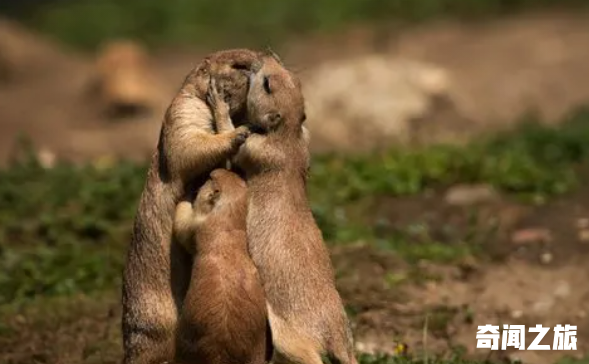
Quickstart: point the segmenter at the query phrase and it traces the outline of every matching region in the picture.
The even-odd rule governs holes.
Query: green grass
[[[491,362],[472,361],[464,360],[459,358],[441,359],[432,358],[424,359],[417,359],[408,357],[396,356],[382,356],[378,355],[376,356],[364,354],[359,356],[359,364],[429,364],[491,364]]]
[[[136,37],[152,44],[175,43],[211,45],[247,43],[263,45],[279,41],[294,34],[334,31],[354,23],[392,24],[418,22],[441,18],[455,18],[471,20],[513,13],[523,10],[551,7],[565,7],[576,9],[587,5],[584,0],[442,0],[312,0],[289,1],[254,0],[245,2],[238,0],[226,0],[221,7],[216,0],[170,0],[165,2],[154,0],[132,0],[70,1],[66,0],[43,6],[38,6],[31,12],[26,13],[20,12],[21,16],[38,29],[76,46],[92,47],[106,39],[121,36]],[[4,5],[9,9],[15,5]]]
[[[369,241],[385,249],[391,249],[410,261],[424,259],[446,262],[453,261],[474,253],[483,242],[493,237],[494,232],[477,230],[473,223],[472,231],[466,231],[461,240],[448,245],[431,237],[427,224],[416,224],[401,231],[394,230],[379,221],[358,220],[357,216],[367,216],[383,197],[417,195],[425,191],[439,189],[458,183],[486,183],[516,199],[535,204],[545,203],[547,199],[563,194],[575,189],[579,182],[579,167],[587,163],[589,155],[589,110],[582,108],[570,114],[558,130],[533,122],[533,117],[524,118],[518,129],[475,142],[465,147],[442,145],[415,150],[395,149],[383,153],[342,158],[333,155],[317,157],[313,162],[309,191],[314,212],[327,240],[341,242],[362,240]]]
[[[579,168],[589,162],[589,110],[581,109],[573,113],[558,129],[528,123],[517,130],[462,147],[434,146],[416,150],[393,149],[387,152],[362,156],[319,156],[314,159],[309,184],[309,192],[313,210],[326,239],[332,244],[360,241],[394,252],[411,263],[422,259],[445,262],[451,262],[476,252],[479,237],[465,234],[463,240],[452,242],[438,241],[431,236],[427,225],[417,223],[398,232],[364,217],[382,198],[415,195],[461,182],[487,182],[504,193],[536,203],[573,190],[580,183]],[[0,267],[0,304],[25,301],[41,297],[70,295],[79,292],[87,294],[118,286],[124,257],[125,246],[130,236],[132,221],[145,178],[146,165],[122,162],[106,170],[89,165],[78,167],[62,163],[50,170],[43,169],[30,154],[24,153],[24,157],[0,171]]]
[[[447,359],[431,358],[414,358],[408,357],[386,356],[376,356],[364,354],[359,356],[359,363],[362,364],[484,364],[499,363],[496,361],[470,361],[461,358],[461,355],[457,354],[456,357],[452,357]],[[556,364],[585,364],[589,363],[589,357],[581,359],[567,358],[560,359]],[[515,364],[522,363],[516,361],[508,362],[502,361],[506,364]],[[526,362],[525,364],[530,364]]]

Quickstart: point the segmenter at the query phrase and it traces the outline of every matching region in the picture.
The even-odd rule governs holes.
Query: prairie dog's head
[[[281,130],[289,134],[293,132],[298,135],[304,133],[303,124],[306,118],[303,93],[299,79],[291,72],[285,68],[279,58],[273,53],[267,53],[261,57],[260,61],[254,64],[250,76],[250,82],[247,102],[248,120],[254,130],[263,133]]]
[[[226,169],[216,169],[211,173],[209,178],[200,189],[194,202],[194,209],[198,219],[197,220],[208,225],[212,224],[216,221],[230,228],[245,229],[245,223],[247,208],[247,189],[246,182],[236,174]],[[215,221],[210,220],[215,217]]]
[[[246,101],[248,90],[248,75],[251,71],[252,67],[258,60],[261,55],[261,53],[246,49],[233,49],[213,53],[206,57],[186,78],[182,88],[185,93],[193,94],[200,99],[204,101],[209,85],[210,77],[214,77],[217,82],[217,86],[229,105],[231,115],[239,125],[245,117]]]

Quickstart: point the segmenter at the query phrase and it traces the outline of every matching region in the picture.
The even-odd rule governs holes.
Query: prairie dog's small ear
[[[211,72],[211,63],[210,59],[206,58],[205,58],[202,63],[202,67],[201,68],[204,75],[209,75]]]

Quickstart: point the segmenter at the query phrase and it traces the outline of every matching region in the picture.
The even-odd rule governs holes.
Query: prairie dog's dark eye
[[[269,80],[270,79],[266,76],[264,76],[263,81],[263,86],[265,91],[269,94],[271,93],[270,85]]]
[[[216,188],[211,192],[208,197],[208,201],[211,206],[214,206],[218,200],[220,196],[220,190]]]
[[[306,113],[304,113],[301,118],[301,123],[305,122],[307,118],[307,117]]]

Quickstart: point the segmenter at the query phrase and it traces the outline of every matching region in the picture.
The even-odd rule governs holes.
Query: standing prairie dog
[[[320,231],[311,212],[306,193],[306,179],[309,166],[308,135],[303,123],[305,119],[304,101],[299,80],[285,68],[274,54],[263,57],[250,76],[250,85],[247,102],[248,121],[258,132],[251,135],[234,158],[234,162],[243,172],[248,184],[248,206],[247,229],[250,254],[259,272],[266,295],[276,363],[321,364],[321,354],[325,353],[332,363],[357,364],[353,349],[353,339],[342,301],[336,289],[333,268]]]
[[[143,364],[160,363],[173,360],[178,317],[190,280],[192,259],[189,253],[172,240],[172,230],[175,207],[187,191],[196,191],[211,171],[226,161],[244,141],[249,132],[243,125],[235,129],[229,122],[230,116],[238,123],[243,124],[248,82],[245,73],[260,54],[243,48],[214,53],[208,57],[188,75],[166,113],[162,126],[157,147],[153,157],[137,212],[123,276],[122,300],[123,306],[122,324],[124,357],[123,364]],[[211,79],[223,90],[228,104],[213,89],[208,92]],[[206,99],[216,105],[214,115],[207,104]]]
[[[185,200],[177,205],[174,226],[174,235],[195,254],[191,283],[186,296],[180,318],[175,362],[179,364],[205,363],[210,364],[265,364],[271,354],[271,343],[267,334],[267,313],[264,292],[255,267],[248,253],[246,229],[247,199],[247,187],[245,181],[234,173],[224,169],[217,169],[211,173],[210,178],[200,189],[193,205]]]

